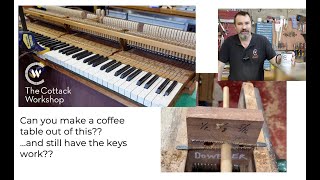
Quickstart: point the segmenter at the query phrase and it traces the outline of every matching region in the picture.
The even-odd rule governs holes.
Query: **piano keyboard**
[[[182,82],[188,80],[188,74],[182,73],[182,70],[176,69],[164,64],[162,67],[156,67],[156,63],[150,62],[146,60],[134,60],[126,56],[127,52],[121,52],[117,55],[107,57],[103,55],[97,54],[91,51],[62,41],[63,38],[53,38],[33,32],[36,39],[40,46],[50,48],[50,51],[44,54],[38,56],[43,59],[46,59],[88,79],[108,89],[127,97],[136,102],[149,107],[168,107],[178,93],[179,93],[183,86]]]

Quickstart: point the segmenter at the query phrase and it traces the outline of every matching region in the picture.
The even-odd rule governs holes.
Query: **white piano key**
[[[68,56],[70,57],[69,60],[65,61],[64,62],[64,67],[72,71],[75,71],[75,69],[73,69],[73,64],[77,63],[79,61],[75,58],[72,58],[72,55],[85,51],[86,50],[83,50],[79,51]]]
[[[150,87],[148,88],[152,88],[152,87],[156,82],[157,83],[153,88],[145,97],[142,104],[144,104],[146,106],[150,107],[152,106],[152,102],[154,98],[158,95],[156,92],[157,88],[167,79],[160,77],[159,77],[157,81]],[[142,94],[143,92],[139,94],[139,97],[142,97]],[[159,79],[160,81],[158,83],[157,82]]]
[[[161,107],[161,104],[160,104],[162,100],[164,97],[165,91],[170,87],[173,82],[174,81],[170,81],[167,85],[161,92],[161,93],[156,95],[156,97],[152,100],[151,105],[153,107]]]
[[[100,71],[94,75],[94,81],[102,85],[103,83],[102,84],[103,79],[106,75],[107,74],[106,69],[101,70],[100,68],[105,64],[106,64],[112,61],[114,59],[110,59],[105,62],[101,64],[104,64],[100,66],[99,69]]]
[[[159,83],[163,83],[162,82],[164,79],[160,77],[147,89],[145,89],[143,85],[143,89],[138,95],[138,102],[142,104],[144,104],[145,99],[148,95],[154,91],[156,91],[156,89],[154,89],[160,85]],[[147,101],[146,104],[149,104]],[[151,106],[151,101],[150,104]]]
[[[136,87],[130,94],[130,98],[135,101],[138,101],[138,95],[143,91],[145,84],[155,75],[151,75],[150,77],[139,86],[136,85]]]
[[[81,67],[85,66],[83,65],[90,66],[88,64],[83,62],[84,60],[93,56],[97,54],[92,54],[82,59],[78,60],[78,63],[73,65],[76,73],[81,75],[81,71],[80,73]]]
[[[119,75],[119,80],[115,83],[114,82],[113,89],[114,91],[119,92],[119,87],[125,83],[126,82],[128,82],[126,80],[129,75],[131,74],[133,73],[130,73],[130,74],[124,78],[122,80],[120,77],[122,75]]]
[[[92,54],[88,56],[79,60],[78,61],[77,59],[78,63],[74,65],[75,72],[83,76],[85,76],[84,73],[86,71],[90,68],[94,68],[91,63],[89,66],[88,62],[84,63],[83,61],[86,59],[91,57],[95,55],[96,54]]]
[[[83,60],[92,56],[93,55],[95,54],[92,54],[80,60],[76,60],[78,59],[74,58],[75,59],[75,63],[71,63],[70,61],[70,67],[71,65],[70,69],[74,72],[78,74],[80,74],[79,68],[84,64],[83,61]]]
[[[121,65],[111,71],[107,73],[107,72],[105,72],[106,74],[101,77],[98,78],[102,78],[102,85],[110,89],[109,87],[111,87],[110,81],[114,78],[115,78],[114,74],[117,70],[121,69],[121,68],[126,66],[125,64],[121,64]]]
[[[114,85],[119,81],[124,79],[122,79],[120,78],[121,74],[117,76],[114,76],[114,75],[116,71],[113,73],[114,78],[109,81],[108,84],[108,88],[114,91],[118,92],[118,87]],[[125,64],[124,68],[126,66]],[[120,67],[119,71],[121,69]],[[125,72],[124,70],[123,74]],[[125,81],[121,81],[123,82]]]
[[[96,79],[96,77],[97,79],[96,74],[101,72],[100,68],[105,64],[111,60],[108,60],[106,61],[103,63],[102,63],[95,67],[91,67],[90,69],[87,69],[88,73],[88,78],[93,81],[97,81]],[[92,66],[92,65],[93,64],[89,65]]]
[[[142,72],[130,81],[125,82],[120,88],[119,86],[119,93],[123,94],[124,95],[129,98],[130,98],[131,94],[132,91],[137,87],[139,87],[136,84],[140,78],[141,78],[149,72],[143,71]]]
[[[82,62],[83,64],[78,68],[80,70],[78,70],[80,75],[85,76],[83,77],[88,77],[88,69],[92,68],[92,64],[89,65],[88,62],[84,63],[83,62],[82,60]],[[102,64],[104,64],[103,62]]]

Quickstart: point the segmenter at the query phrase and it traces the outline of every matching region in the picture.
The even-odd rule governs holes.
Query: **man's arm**
[[[222,73],[224,69],[225,63],[224,63],[220,61],[218,61],[218,81],[221,81],[222,77]]]

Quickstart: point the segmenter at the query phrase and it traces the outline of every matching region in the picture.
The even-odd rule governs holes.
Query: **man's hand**
[[[277,66],[281,64],[281,60],[282,58],[281,54],[277,54],[277,55],[273,57],[270,61],[274,66]]]

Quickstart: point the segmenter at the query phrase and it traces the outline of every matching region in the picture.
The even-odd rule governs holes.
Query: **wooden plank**
[[[243,90],[244,95],[245,107],[247,109],[258,109],[257,107],[257,103],[255,93],[254,87],[252,83],[249,83],[245,82],[242,84],[242,88],[241,92]]]
[[[178,145],[187,145],[187,139],[186,118],[185,120],[187,108],[162,108],[161,115],[161,172],[184,172],[187,156],[187,151],[177,150],[176,147]]]
[[[126,97],[119,95],[121,94],[114,93],[95,83],[76,74],[64,68],[49,61],[41,59],[35,55],[33,55],[33,58],[42,63],[61,73],[66,75],[89,87],[111,98],[127,106],[132,107],[137,107],[142,106],[142,105],[131,100]]]
[[[255,164],[254,162],[256,172],[277,172],[277,168],[275,163],[275,159],[273,155],[271,147],[259,147],[254,149],[253,153],[254,159]],[[243,83],[240,95],[238,106],[238,108],[245,108],[258,109],[263,110],[263,108],[261,100],[258,89],[254,87],[252,83]],[[264,131],[267,131],[267,127],[265,123],[264,123],[263,127],[260,132],[258,138],[257,142],[266,143],[267,143],[267,146],[270,146],[266,140]]]
[[[245,109],[246,107],[249,109],[259,109],[257,104],[256,93],[255,89],[252,83],[244,82],[242,85],[240,94],[238,104],[238,108]],[[265,143],[264,134],[263,135],[263,130],[261,130],[257,141],[260,142]]]
[[[213,98],[214,80],[214,74],[212,73],[198,73],[198,78],[199,86],[198,90],[199,94],[199,101],[204,101],[212,103],[211,102],[213,101],[214,97]]]
[[[38,13],[40,12],[35,12],[25,9],[25,14],[26,14],[39,18],[52,21],[52,22],[56,22],[85,29],[89,31],[92,31],[96,33],[99,33],[116,37],[124,39],[131,41],[138,42],[143,44],[152,45],[152,46],[171,51],[173,50],[176,52],[187,55],[196,57],[196,53],[194,49],[190,49],[183,47],[154,40],[142,37],[135,36],[133,35],[127,34],[124,32],[120,32],[107,29],[100,27],[95,26],[74,21],[67,18],[62,18],[54,16]]]
[[[204,145],[203,141],[208,142],[225,142],[241,144],[256,144],[258,136],[262,127],[264,120],[262,112],[260,110],[246,109],[226,108],[204,107],[198,107],[194,108],[189,108],[187,114],[188,143],[188,146],[197,148],[198,147],[203,147]]]
[[[265,147],[259,147],[261,148],[256,148],[253,153],[254,157],[255,165],[256,172],[277,172],[276,166],[273,165],[272,160],[273,160],[270,156],[268,149]]]

